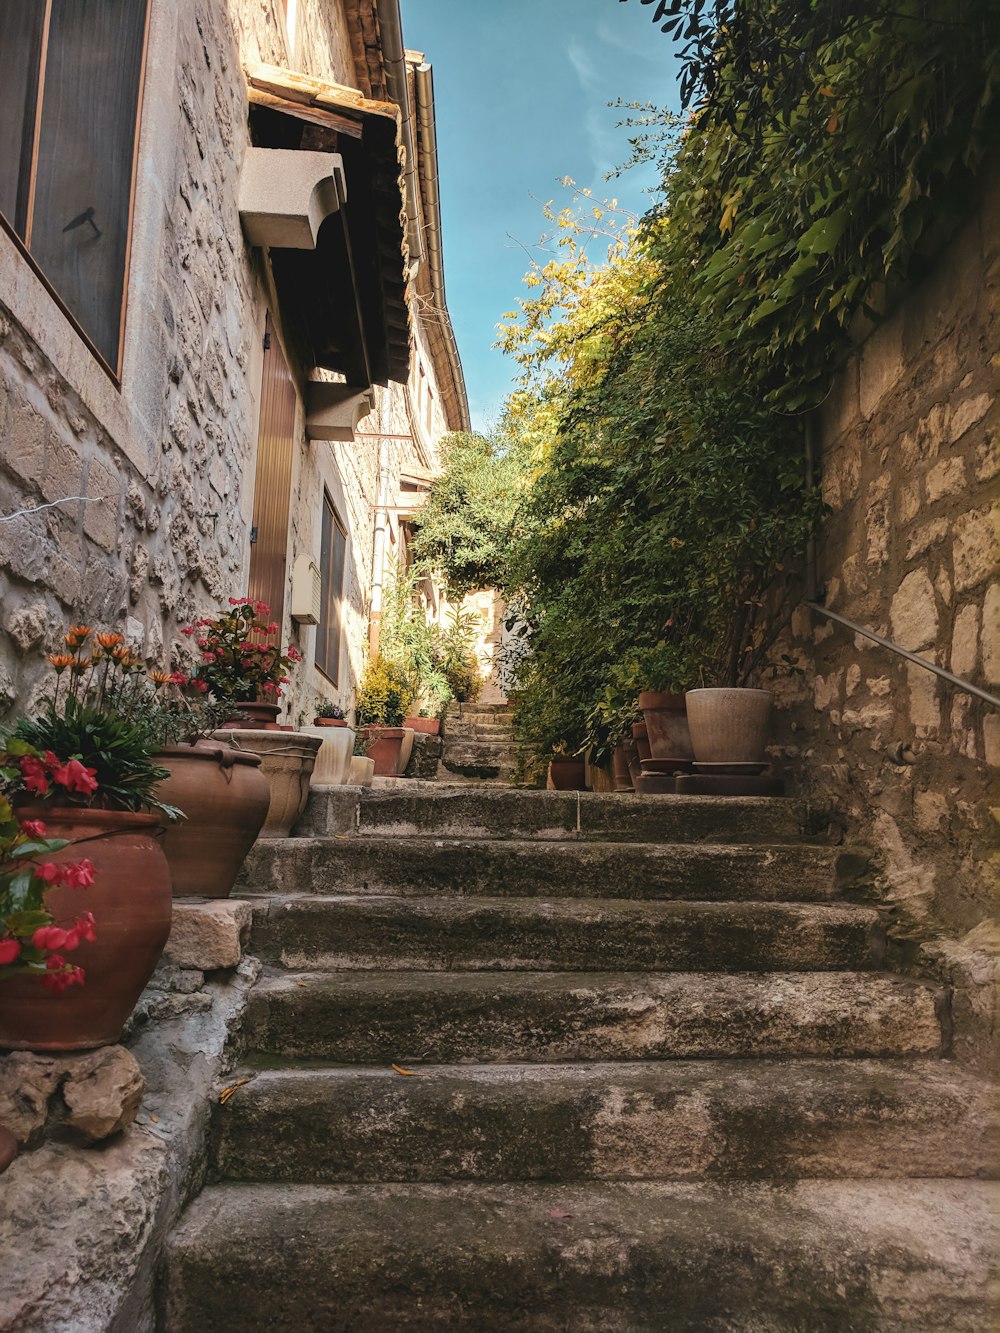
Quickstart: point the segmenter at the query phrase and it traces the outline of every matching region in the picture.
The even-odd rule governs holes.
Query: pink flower
[[[79,862],[62,866],[64,883],[69,887],[76,889],[89,887],[94,883],[95,871],[92,862],[85,858]]]
[[[181,632],[186,636],[193,636],[196,632],[194,626],[190,626],[182,628]]]
[[[63,882],[63,877],[64,867],[51,862],[46,862],[35,865],[35,875],[47,883],[55,885]]]
[[[17,959],[21,951],[21,944],[16,938],[8,937],[0,939],[0,965],[10,964]]]
[[[53,768],[52,776],[55,781],[69,790],[85,795],[89,795],[97,789],[96,768],[86,768],[79,760],[71,759],[64,765]]]
[[[46,824],[41,820],[24,820],[20,822],[20,828],[23,834],[35,838],[40,838],[45,836],[46,832]]]
[[[52,955],[47,961],[46,966],[50,974],[41,978],[41,984],[55,994],[60,994],[73,984],[83,984],[85,975],[83,969],[76,967],[68,967],[64,958],[58,955]]]
[[[42,950],[59,950],[66,947],[70,937],[68,932],[63,928],[53,925],[37,927],[32,936],[32,944],[34,948]]]
[[[33,756],[23,756],[19,762],[26,789],[42,796],[48,791],[49,781],[42,761]]]
[[[186,685],[190,678],[182,672],[178,671],[171,674],[171,683],[180,686]]]

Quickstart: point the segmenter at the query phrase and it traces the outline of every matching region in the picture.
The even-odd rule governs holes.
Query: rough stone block
[[[910,535],[907,542],[906,556],[907,560],[911,560],[923,554],[936,544],[944,539],[948,532],[948,521],[944,517],[921,524]]]
[[[978,657],[979,623],[979,609],[974,603],[962,607],[956,614],[951,647],[950,669],[954,674],[969,677],[975,673]]]
[[[10,439],[3,457],[4,465],[27,483],[39,483],[45,471],[45,448],[47,429],[44,419],[29,405],[23,403],[13,414]]]
[[[1000,685],[1000,584],[993,582],[987,591],[983,605],[982,649],[984,675],[988,684],[994,686]]]
[[[237,900],[210,900],[206,901],[174,901],[171,932],[164,955],[182,968],[192,968],[205,972],[237,966],[242,955],[242,948],[248,937],[252,916],[251,904]]]
[[[960,516],[955,525],[953,559],[956,589],[961,592],[989,579],[995,579],[1000,565],[1000,510],[994,507],[974,510]]]
[[[87,495],[92,498],[85,508],[84,529],[87,535],[106,551],[112,552],[116,549],[118,533],[119,481],[116,473],[102,462],[96,460],[91,463],[88,476]]]
[[[986,393],[981,393],[965,400],[956,406],[951,415],[948,432],[950,441],[954,443],[971,427],[982,419],[993,403],[993,396]]]
[[[923,648],[935,642],[938,622],[936,603],[933,586],[926,570],[920,569],[912,572],[905,577],[892,599],[890,614],[894,639],[899,645],[912,651]]]
[[[135,1057],[122,1046],[111,1046],[81,1056],[63,1086],[63,1096],[66,1106],[65,1124],[87,1142],[99,1142],[122,1130],[135,1119],[145,1087],[145,1082]]]
[[[45,470],[40,482],[41,491],[46,501],[51,502],[70,496],[81,496],[83,463],[72,439],[53,434],[47,451]]]
[[[925,490],[928,503],[932,504],[947,496],[956,494],[962,491],[966,482],[966,469],[964,459],[959,457],[942,459],[929,471],[925,480]]]
[[[985,762],[991,767],[1000,769],[1000,714],[994,713],[988,713],[985,717],[983,723],[983,731]]]
[[[904,370],[902,348],[903,320],[898,314],[879,328],[868,338],[862,349],[860,371],[860,408],[865,419],[871,417],[880,402],[901,377]]]
[[[940,705],[937,694],[937,677],[924,668],[908,663],[906,667],[909,687],[909,717],[917,735],[924,737],[937,733],[940,726]]]

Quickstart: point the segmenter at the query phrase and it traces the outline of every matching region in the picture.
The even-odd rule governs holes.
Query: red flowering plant
[[[72,792],[85,788],[89,795],[94,789],[92,776],[74,761],[61,761],[53,752],[41,752],[17,738],[10,738],[0,754],[0,880],[0,980],[17,975],[32,975],[55,994],[84,981],[84,970],[67,959],[83,940],[95,940],[95,921],[91,912],[82,911],[71,919],[57,921],[44,900],[49,889],[62,885],[84,891],[93,883],[94,867],[88,859],[57,863],[50,858],[69,844],[65,839],[48,837],[44,821],[18,818],[7,793],[20,788],[41,796],[54,788]]]
[[[266,603],[246,597],[229,599],[230,610],[213,617],[201,618],[181,632],[194,640],[200,652],[200,662],[190,678],[194,687],[210,693],[220,700],[235,704],[250,702],[276,703],[289,679],[286,673],[294,663],[301,661],[301,654],[292,645],[282,650],[274,636],[280,632],[280,625],[269,619],[270,609]]]

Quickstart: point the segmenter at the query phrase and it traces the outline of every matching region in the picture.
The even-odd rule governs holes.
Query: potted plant
[[[586,779],[585,760],[583,755],[570,753],[570,746],[564,745],[553,754],[548,763],[547,786],[555,790],[586,790]]]
[[[329,701],[322,701],[317,706],[313,721],[313,725],[317,727],[346,728],[348,724],[343,711],[340,706]]]
[[[369,749],[376,741],[367,739],[359,732],[355,735],[353,752],[348,771],[348,783],[353,786],[371,787],[375,772],[375,763],[369,754]]]
[[[448,623],[437,637],[436,660],[438,668],[455,700],[460,703],[474,703],[479,697],[485,684],[476,648],[477,637],[480,624],[479,619],[473,612],[457,607],[450,612]]]
[[[281,629],[277,623],[269,620],[270,609],[263,601],[245,598],[229,598],[229,611],[213,617],[203,617],[181,631],[194,639],[200,651],[200,660],[191,677],[192,686],[232,705],[232,714],[227,722],[227,728],[277,730],[282,686],[288,683],[287,672],[292,664],[301,662],[301,653],[292,645],[283,650],[272,639]]]
[[[406,733],[403,723],[413,698],[411,685],[403,668],[380,653],[367,663],[358,692],[355,715],[368,757],[374,761],[374,774],[384,776],[399,775],[404,767],[402,751]]]
[[[314,726],[310,727],[299,727],[300,732],[318,737],[320,741],[311,778],[311,786],[347,784],[350,780],[350,771],[356,734],[349,726],[341,707],[328,701],[320,701],[315,710]]]
[[[95,633],[89,626],[75,625],[65,637],[67,652],[51,656],[56,686],[36,715],[19,719],[6,746],[17,762],[4,764],[7,792],[20,820],[43,823],[47,836],[65,843],[51,858],[54,865],[79,863],[82,849],[93,868],[94,887],[87,904],[100,924],[96,940],[81,940],[79,959],[87,974],[86,1003],[58,1011],[44,1009],[45,994],[18,995],[18,1033],[5,1032],[4,1041],[50,1049],[80,1049],[114,1042],[157,963],[169,933],[172,915],[170,870],[159,842],[161,811],[176,819],[181,811],[167,807],[157,796],[157,786],[167,775],[153,757],[149,730],[141,719],[118,710],[115,701],[128,694],[134,677],[148,678],[144,664],[116,633]],[[53,902],[55,917],[68,913],[68,902]],[[20,742],[32,748],[32,754],[17,755]],[[69,756],[62,766],[55,756]]]

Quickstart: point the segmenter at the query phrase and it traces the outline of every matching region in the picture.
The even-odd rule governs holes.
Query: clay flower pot
[[[230,720],[226,722],[226,729],[249,730],[278,730],[277,718],[280,711],[280,705],[253,701],[240,702],[234,701],[233,706],[235,711],[247,714],[247,718],[242,720]]]
[[[440,718],[435,718],[415,716],[404,718],[404,727],[410,729],[419,734],[438,735],[440,731]]]
[[[647,759],[652,757],[649,744],[647,728],[645,722],[632,725],[632,734],[635,745],[638,760]]]
[[[69,839],[70,845],[50,857],[55,862],[75,862],[87,857],[94,865],[95,881],[88,889],[56,888],[47,892],[45,902],[58,924],[90,911],[95,917],[95,941],[83,941],[66,959],[86,970],[85,982],[54,996],[35,977],[15,976],[0,982],[0,1047],[35,1051],[88,1049],[114,1043],[157,964],[171,929],[172,909],[170,870],[160,843],[161,829],[157,815],[70,807],[51,807],[43,803],[18,809],[18,817],[44,820],[49,837]]]
[[[408,732],[402,727],[392,727],[370,726],[360,729],[360,734],[365,745],[367,757],[374,761],[374,775],[379,776],[397,776],[402,773],[409,755],[403,756],[403,748]],[[410,737],[410,748],[412,751],[412,731]]]
[[[621,792],[628,792],[634,790],[634,783],[631,772],[630,761],[630,754],[635,752],[634,742],[621,742],[616,746],[613,756],[613,771],[615,790]],[[634,763],[639,764],[637,756]]]
[[[162,845],[170,866],[174,896],[229,897],[243,861],[260,832],[269,809],[271,793],[258,756],[210,742],[200,742],[196,746],[180,745],[160,752],[154,757],[171,775],[158,787],[157,798],[184,811],[186,818],[173,824],[163,819],[165,830]]]
[[[586,790],[585,781],[585,766],[583,757],[577,758],[553,758],[550,762],[548,768],[548,785],[555,790]]]
[[[337,723],[336,728],[308,727],[302,729],[303,734],[317,736],[321,741],[311,778],[311,786],[348,784],[356,732],[342,723]]]
[[[746,688],[707,688],[688,691],[686,697],[688,717],[695,759],[701,763],[767,763],[766,748],[770,735],[773,695],[770,691]]]
[[[642,710],[648,737],[651,759],[693,759],[693,750],[685,707],[685,694],[679,693],[644,691],[639,695],[639,706]]]
[[[321,737],[304,733],[267,730],[223,730],[213,734],[214,738],[239,750],[260,756],[262,770],[269,783],[270,797],[268,812],[259,838],[286,837],[301,816],[308,799],[311,778],[317,753],[322,742]]]
[[[346,719],[337,719],[325,717],[315,717],[313,721],[313,726],[320,728],[347,728],[348,724]]]

